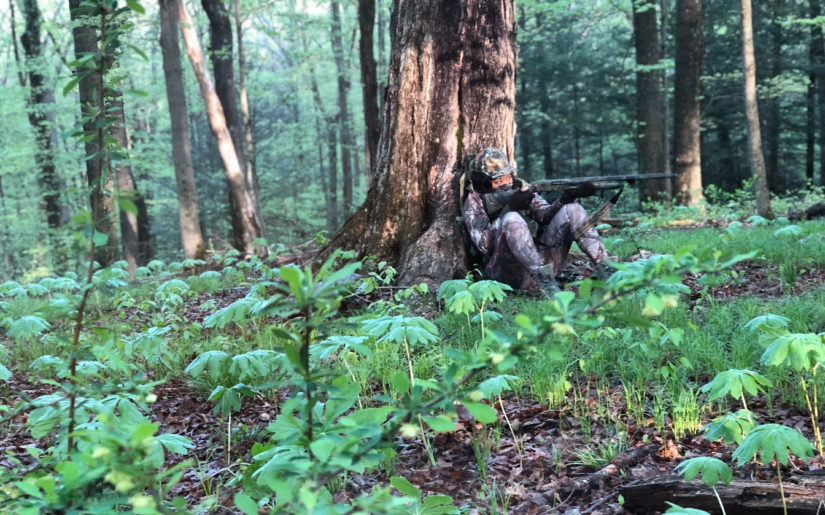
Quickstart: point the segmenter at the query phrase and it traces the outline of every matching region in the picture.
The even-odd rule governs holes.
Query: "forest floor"
[[[553,401],[509,394],[492,403],[499,415],[499,423],[486,427],[459,410],[458,430],[431,436],[432,456],[420,438],[398,440],[397,455],[377,472],[343,477],[332,491],[335,498],[343,501],[378,484],[387,484],[390,476],[403,476],[428,494],[450,495],[466,513],[588,514],[654,513],[662,507],[638,508],[623,505],[622,487],[672,472],[686,457],[709,456],[731,462],[732,447],[702,439],[696,430],[677,435],[672,415],[657,413],[649,402],[634,410],[620,381],[579,374],[573,378],[563,398]],[[237,487],[227,484],[242,463],[250,463],[252,444],[264,437],[266,426],[273,421],[289,392],[278,392],[245,400],[242,409],[229,419],[217,413],[205,399],[209,393],[184,377],[175,377],[156,387],[157,401],[151,405],[150,416],[162,430],[192,438],[194,463],[171,493],[184,498],[197,512],[236,513],[232,500]],[[722,302],[742,297],[768,300],[820,289],[825,285],[825,269],[810,267],[800,271],[791,287],[779,280],[780,264],[745,261],[734,266],[737,280],[702,290],[697,277],[687,273],[682,280],[693,292],[687,296],[692,304],[707,297]],[[47,447],[50,442],[32,440],[23,414],[0,433],[0,467],[9,466],[8,456],[33,463],[26,449],[31,446]],[[811,416],[794,406],[775,405],[761,396],[748,403],[757,418],[796,428],[812,441]],[[248,289],[236,288],[187,299],[180,313],[191,322],[202,322],[206,315],[243,297]],[[3,405],[49,393],[54,387],[14,377],[0,393]],[[733,469],[735,479],[776,481],[776,469],[753,462]],[[825,465],[817,460],[792,460],[789,471],[816,471]],[[135,308],[126,308],[126,318],[136,325],[148,324],[148,315]],[[717,413],[703,409],[700,426],[708,423]],[[208,310],[202,307],[206,298],[216,301]],[[569,279],[576,279],[576,266],[567,271]],[[658,395],[652,387],[645,397],[649,399]]]

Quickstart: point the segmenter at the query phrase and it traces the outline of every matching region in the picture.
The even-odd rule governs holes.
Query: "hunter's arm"
[[[537,193],[535,193],[529,207],[530,214],[533,219],[542,224],[550,222],[555,215],[556,215],[563,205],[560,200],[556,200],[552,203],[548,203],[542,196]]]
[[[465,225],[472,241],[482,254],[486,254],[490,247],[490,231],[487,230],[490,224],[490,220],[481,197],[478,193],[470,192],[466,200],[463,215]]]

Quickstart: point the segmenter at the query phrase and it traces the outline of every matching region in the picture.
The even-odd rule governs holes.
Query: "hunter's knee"
[[[523,217],[517,212],[507,212],[502,218],[502,225],[507,231],[518,230],[522,228],[526,228],[529,230],[527,223]]]
[[[577,202],[574,202],[563,205],[559,214],[565,217],[570,222],[572,226],[577,226],[581,223],[587,220],[588,216],[583,206]]]

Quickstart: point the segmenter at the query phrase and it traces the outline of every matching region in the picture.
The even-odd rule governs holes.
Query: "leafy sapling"
[[[716,483],[720,480],[727,485],[732,481],[732,474],[729,465],[716,458],[708,457],[696,457],[684,461],[678,465],[675,470],[684,475],[685,479],[689,481],[693,479],[701,473],[701,482],[712,488],[715,495],[719,503],[722,515],[726,514],[724,506],[718,492],[715,487]]]
[[[777,475],[779,482],[783,505],[784,514],[788,515],[787,506],[781,474],[780,465],[789,465],[789,451],[798,457],[804,459],[812,458],[814,454],[812,445],[799,431],[783,425],[775,424],[764,424],[753,429],[734,452],[732,458],[737,461],[740,466],[755,458],[759,454],[763,465],[768,465],[775,459]]]

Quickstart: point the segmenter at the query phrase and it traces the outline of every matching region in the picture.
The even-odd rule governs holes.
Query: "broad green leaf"
[[[13,322],[8,331],[8,335],[18,340],[26,340],[36,336],[47,330],[51,327],[47,321],[39,316],[33,315],[25,315]]]
[[[789,460],[789,451],[798,457],[805,459],[813,457],[813,448],[811,444],[798,430],[780,424],[764,424],[753,429],[734,452],[732,458],[737,461],[740,466],[755,458],[759,454],[763,465],[769,465],[774,458],[782,465],[787,465]]]
[[[187,454],[188,450],[193,448],[194,446],[193,442],[187,437],[171,433],[164,433],[155,437],[155,440],[161,443],[169,452],[183,455]]]
[[[762,375],[747,369],[731,369],[720,373],[709,383],[703,386],[700,391],[709,393],[708,398],[711,401],[723,397],[727,394],[738,401],[741,397],[743,391],[755,396],[760,391],[765,392],[764,387],[768,387],[772,386],[772,382]]]
[[[497,419],[497,415],[495,410],[487,404],[477,402],[465,401],[461,402],[471,415],[480,422],[484,424],[489,424],[494,423]]]
[[[710,513],[706,511],[700,509],[690,508],[685,508],[668,501],[666,501],[670,508],[663,514],[668,515],[710,515]]]
[[[257,504],[250,496],[243,492],[239,492],[235,494],[233,499],[236,506],[244,515],[258,515],[258,508]]]
[[[410,482],[405,478],[397,476],[390,477],[390,484],[401,493],[417,500],[420,500],[422,494],[421,490]]]
[[[674,469],[678,472],[684,474],[685,479],[689,481],[693,479],[700,473],[702,482],[708,486],[715,486],[720,479],[727,485],[732,481],[732,472],[728,464],[716,458],[708,457],[697,457],[683,461]]]
[[[457,427],[456,423],[445,415],[435,417],[429,416],[422,416],[423,421],[434,431],[439,432],[449,432],[454,431]]]
[[[508,375],[498,375],[484,381],[478,385],[478,389],[488,398],[495,395],[500,395],[505,390],[512,390],[510,382],[513,381],[518,380],[518,376]]]
[[[12,373],[11,372],[8,368],[1,364],[0,365],[0,381],[3,381],[8,382],[8,380],[12,377]]]

